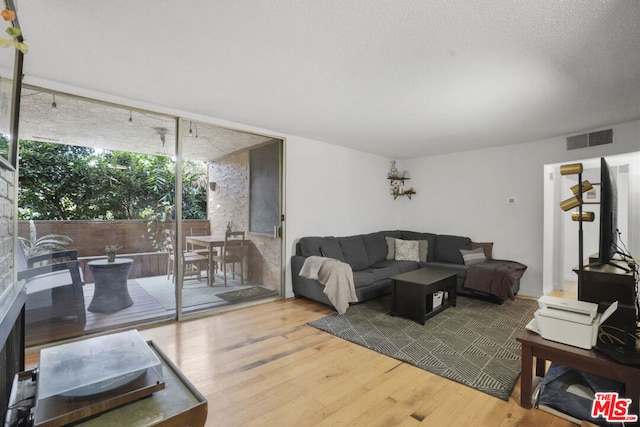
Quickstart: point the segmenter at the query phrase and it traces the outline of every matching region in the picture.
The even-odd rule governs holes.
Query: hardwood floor
[[[26,347],[45,345],[52,342],[78,338],[82,336],[102,333],[115,330],[136,327],[136,325],[148,325],[169,320],[175,319],[175,310],[165,308],[155,299],[134,279],[129,279],[128,284],[129,293],[134,303],[132,306],[110,313],[96,313],[86,310],[86,324],[79,324],[75,318],[69,318],[49,319],[28,324],[26,328]],[[234,304],[247,301],[230,302],[223,300],[218,301],[196,304],[192,304],[183,308],[183,314],[188,315],[213,310],[225,309]],[[86,309],[90,306],[94,293],[94,283],[87,283],[83,288]],[[229,278],[229,291],[236,289],[241,281]],[[214,294],[227,289],[218,287],[206,288]],[[163,275],[158,279],[164,279]],[[216,279],[222,280],[222,276]]]
[[[504,401],[330,335],[307,325],[309,321],[315,320],[331,313],[327,306],[303,299],[272,302],[202,318],[141,330],[143,336],[154,341],[175,363],[208,400],[207,426],[257,426],[268,425],[291,426],[418,426],[530,426],[569,427],[571,423],[540,410],[525,410],[519,406],[520,389],[519,380],[509,401]],[[37,352],[27,356],[29,367],[37,363]]]
[[[63,340],[120,328],[125,328],[136,324],[154,322],[170,319],[175,316],[173,311],[168,311],[163,307],[138,285],[131,280],[128,287],[131,298],[135,302],[132,306],[116,312],[107,314],[86,311],[86,324],[80,324],[73,318],[52,319],[28,324],[26,330],[26,343],[27,347],[45,344],[49,342]],[[85,307],[89,307],[94,293],[94,285],[91,283],[84,286]]]

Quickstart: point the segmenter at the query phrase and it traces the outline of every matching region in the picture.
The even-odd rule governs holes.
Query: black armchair
[[[16,254],[17,260],[18,280],[26,280],[26,322],[30,323],[51,318],[73,316],[77,317],[78,322],[84,324],[86,320],[85,306],[83,288],[84,284],[80,268],[76,249],[38,255],[27,258],[22,246],[19,242]]]

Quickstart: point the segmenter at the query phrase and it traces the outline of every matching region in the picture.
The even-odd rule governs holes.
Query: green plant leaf
[[[13,27],[9,27],[5,30],[7,34],[13,37],[16,37],[20,35],[21,34],[21,30],[18,28]]]

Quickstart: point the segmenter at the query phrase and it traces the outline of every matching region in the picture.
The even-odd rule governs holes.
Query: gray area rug
[[[497,398],[508,400],[521,370],[521,347],[514,337],[533,317],[538,304],[536,300],[517,299],[500,305],[465,297],[457,297],[457,307],[449,308],[427,320],[425,325],[403,318],[389,316],[391,296],[380,298],[351,306],[344,315],[333,314],[308,324],[312,326],[354,343],[481,391]]]

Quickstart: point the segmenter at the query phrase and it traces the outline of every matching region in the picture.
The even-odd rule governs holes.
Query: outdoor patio
[[[204,278],[199,282],[188,276],[184,283],[180,311],[184,315],[216,310],[260,298],[278,298],[282,284],[282,246],[277,227],[268,227],[269,233],[250,227],[254,223],[265,223],[250,219],[251,201],[259,196],[251,195],[248,177],[251,169],[251,150],[245,149],[219,160],[205,159],[204,187],[191,188],[197,193],[206,192],[206,203],[197,210],[199,199],[182,200],[182,219],[176,219],[170,204],[156,202],[163,199],[154,193],[150,195],[139,189],[150,200],[140,212],[119,211],[103,213],[85,212],[81,217],[90,219],[19,219],[17,235],[29,250],[27,255],[67,249],[76,251],[83,283],[82,294],[76,289],[77,307],[72,316],[82,312],[80,300],[84,297],[86,321],[79,324],[76,317],[57,318],[49,316],[37,323],[34,310],[26,331],[26,346],[35,346],[86,335],[134,327],[166,320],[176,320],[178,314],[174,306],[175,290],[167,275],[174,263],[174,254],[181,246],[183,251],[194,251],[195,244],[186,240],[197,236],[220,237],[226,229],[245,233],[242,251],[243,263],[221,262],[227,266],[239,264],[244,276],[244,287],[232,279],[225,290],[221,277],[209,288]],[[93,274],[105,268],[97,267],[107,260],[107,248],[117,248],[116,258],[131,260],[128,273],[126,303],[89,308],[96,292],[94,282],[98,281],[96,301],[111,299],[101,283],[115,283],[106,279],[94,279]],[[109,181],[138,183],[129,173],[138,171],[135,166],[142,162],[156,163],[161,156],[140,159],[112,153],[105,159],[103,153],[93,153],[96,158],[109,163],[104,173]],[[166,238],[167,229],[181,238],[181,242],[168,246]],[[237,291],[253,292],[259,295],[252,293],[233,299],[220,294]],[[60,247],[38,247],[39,241],[62,241]],[[47,211],[49,207],[26,203],[24,210]],[[215,244],[208,244],[210,266],[216,253],[211,249]],[[130,207],[137,204],[127,199],[118,204]],[[38,200],[40,184],[31,186]],[[108,190],[121,195],[127,188],[110,189]],[[118,291],[124,287],[124,277],[117,283]],[[65,303],[69,300],[64,295],[56,301]],[[274,141],[264,147],[280,147]],[[56,144],[48,144],[51,150],[57,150]],[[31,163],[32,169],[37,170],[38,162]],[[67,217],[75,218],[75,212],[67,213]],[[55,306],[45,304],[42,311]],[[174,190],[170,188],[164,192],[171,195]],[[82,206],[101,205],[86,202]],[[193,165],[192,175],[198,176]],[[262,288],[275,291],[259,292]],[[33,152],[38,152],[39,147],[34,147]]]
[[[134,305],[111,313],[96,313],[86,310],[86,322],[83,326],[73,318],[62,318],[28,324],[26,328],[26,346],[28,347],[106,331],[174,319],[175,315],[173,282],[165,275],[161,276],[128,279],[127,286]],[[239,276],[234,279],[228,273],[227,288],[224,287],[222,274],[218,273],[215,277],[214,287],[207,287],[206,278],[185,280],[183,287],[183,313],[188,315],[202,311],[208,311],[262,299],[277,297],[277,292],[256,284],[246,282],[241,285]],[[95,290],[94,283],[86,283],[83,288],[86,308],[90,306]]]

